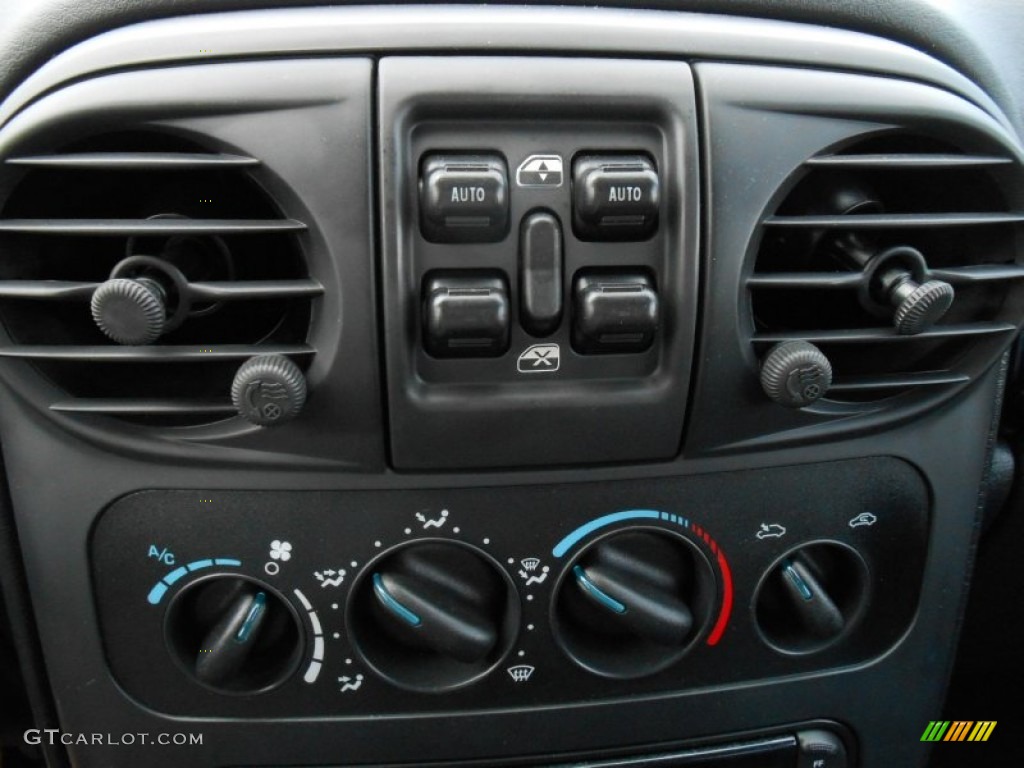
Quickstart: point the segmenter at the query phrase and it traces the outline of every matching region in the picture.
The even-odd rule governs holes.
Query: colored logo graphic
[[[930,721],[921,738],[921,742],[935,742],[942,741],[953,742],[974,741],[979,742],[988,740],[998,721]]]

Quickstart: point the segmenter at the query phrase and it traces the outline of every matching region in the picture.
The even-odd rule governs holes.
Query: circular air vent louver
[[[856,403],[967,384],[991,364],[1021,321],[1024,268],[1016,260],[1017,227],[1024,215],[1006,202],[1018,171],[1012,158],[1000,154],[970,153],[923,137],[883,135],[861,140],[837,152],[809,158],[791,190],[764,221],[754,271],[747,280],[755,329],[753,343],[759,360],[776,343],[795,340],[813,342],[832,362],[835,379],[826,399]]]
[[[304,223],[281,216],[272,200],[249,174],[260,164],[257,158],[211,152],[168,134],[109,134],[48,154],[8,158],[5,187],[11,190],[0,215],[0,315],[7,337],[0,348],[0,356],[27,361],[68,396],[50,403],[54,411],[111,415],[148,424],[199,424],[234,414],[230,393],[235,370],[255,354],[284,354],[305,367],[314,351],[307,344],[311,299],[323,293],[320,284],[309,277],[295,234],[305,228]],[[115,343],[96,326],[89,305],[98,287],[112,277],[140,276],[158,281],[164,271],[170,276],[165,282],[168,316],[181,309],[152,344],[136,346]]]

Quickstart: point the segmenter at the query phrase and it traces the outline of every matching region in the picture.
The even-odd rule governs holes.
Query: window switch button
[[[573,163],[573,227],[577,238],[587,241],[612,241],[643,240],[649,238],[657,228],[660,200],[659,177],[651,160],[642,155],[579,156]]]
[[[618,353],[634,353],[646,351],[653,343],[659,324],[659,300],[651,279],[642,273],[598,274],[590,273],[578,277],[574,286],[574,316],[572,340],[574,349],[583,354]]]
[[[501,275],[479,275],[429,277],[425,287],[423,310],[424,314],[424,345],[428,353],[436,357],[468,357],[499,356],[507,350],[509,341],[509,298],[505,280]]]
[[[504,239],[508,228],[509,205],[507,169],[503,159],[495,155],[450,155],[430,154],[422,162],[419,193],[421,232],[428,241],[443,243],[495,242]]]

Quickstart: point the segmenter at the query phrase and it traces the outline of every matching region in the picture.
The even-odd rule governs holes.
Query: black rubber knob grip
[[[195,674],[200,681],[215,687],[223,686],[237,676],[256,644],[267,615],[267,594],[253,587],[241,592],[219,622],[211,628],[202,641],[195,663]]]
[[[596,637],[601,636],[612,647],[624,638],[636,639],[668,647],[679,647],[685,644],[694,629],[694,616],[686,597],[691,579],[692,564],[688,555],[671,540],[658,534],[645,532],[623,532],[597,543],[574,566],[571,573],[573,582],[563,595],[562,606],[579,625]]]
[[[466,663],[479,662],[488,658],[498,643],[503,600],[504,585],[494,569],[467,549],[438,543],[423,543],[398,552],[371,576],[376,619],[380,628],[407,647],[424,649]]]

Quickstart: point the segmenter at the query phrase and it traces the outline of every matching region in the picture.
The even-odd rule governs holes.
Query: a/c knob
[[[171,650],[188,673],[205,686],[224,692],[258,692],[269,688],[284,680],[295,670],[302,653],[301,635],[297,618],[285,600],[269,587],[244,577],[221,575],[202,580],[187,587],[172,603],[167,623],[167,641]]]

